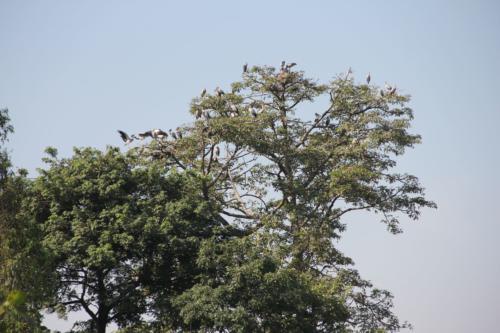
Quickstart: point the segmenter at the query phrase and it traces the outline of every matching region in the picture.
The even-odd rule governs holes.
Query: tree
[[[202,239],[212,236],[212,230],[217,223],[213,217],[212,208],[206,201],[201,199],[197,178],[167,169],[157,163],[141,161],[133,152],[124,155],[116,148],[109,147],[105,152],[89,148],[75,149],[73,158],[58,159],[56,150],[52,148],[47,149],[49,156],[45,159],[49,168],[41,171],[34,184],[33,199],[34,212],[43,232],[43,245],[50,254],[56,282],[54,301],[50,306],[52,310],[62,312],[82,310],[89,314],[90,320],[76,324],[76,330],[104,333],[109,323],[113,322],[123,327],[141,324],[143,314],[154,315],[155,311],[161,311],[169,319],[162,322],[166,327],[177,320],[175,309],[170,305],[172,297],[191,287],[198,272],[195,264],[197,249]]]
[[[26,204],[30,187],[30,183],[25,170],[14,171],[8,153],[2,146],[7,139],[9,134],[13,132],[7,109],[0,109],[0,264],[0,304],[0,332],[43,332],[47,330],[41,325],[41,316],[39,312],[50,291],[47,276],[50,272],[45,269],[46,257],[40,247],[39,231],[32,217],[27,213]]]
[[[425,199],[422,187],[415,176],[391,172],[396,163],[395,158],[420,142],[420,136],[407,132],[414,114],[408,106],[409,96],[399,94],[395,86],[380,89],[374,85],[356,83],[350,71],[326,84],[320,84],[294,69],[295,64],[282,63],[281,69],[257,66],[244,71],[242,81],[233,83],[230,91],[225,92],[218,87],[213,95],[204,93],[192,101],[191,110],[197,121],[171,132],[171,139],[155,137],[152,143],[140,148],[143,155],[163,161],[166,166],[194,172],[202,179],[202,191],[206,200],[216,198],[222,210],[220,219],[244,229],[246,236],[223,243],[216,239],[205,240],[198,263],[206,269],[203,281],[176,299],[187,328],[242,332],[300,331],[306,332],[398,330],[402,325],[391,312],[392,298],[389,292],[377,289],[361,278],[353,268],[351,259],[339,252],[334,245],[347,226],[341,222],[343,216],[354,211],[372,211],[380,215],[390,232],[398,234],[400,214],[417,220],[423,207],[435,207],[434,203]],[[317,110],[314,117],[309,116],[313,107]],[[314,107],[305,104],[316,101]]]

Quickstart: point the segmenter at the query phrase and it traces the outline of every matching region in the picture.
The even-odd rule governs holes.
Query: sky
[[[438,204],[438,210],[424,210],[418,222],[403,219],[404,234],[390,235],[374,215],[352,214],[345,221],[348,229],[338,246],[354,260],[361,275],[378,287],[390,290],[395,295],[395,313],[414,325],[414,332],[496,332],[500,323],[500,241],[500,213],[496,206],[500,197],[500,132],[498,128],[500,121],[500,2],[451,0],[388,1],[148,1],[17,1],[0,0],[0,107],[8,107],[15,130],[8,145],[15,166],[27,168],[34,177],[46,146],[56,147],[62,156],[70,156],[73,147],[121,145],[116,129],[136,132],[153,128],[174,128],[191,120],[188,110],[190,100],[204,88],[226,87],[241,76],[241,64],[279,66],[281,60],[293,61],[311,77],[326,81],[350,67],[360,82],[369,71],[375,84],[394,83],[401,92],[413,95],[411,105],[415,113],[412,131],[422,135],[423,142],[399,159],[398,170],[417,175],[426,188],[427,197]],[[72,325],[49,315],[44,323],[52,329],[65,329]]]

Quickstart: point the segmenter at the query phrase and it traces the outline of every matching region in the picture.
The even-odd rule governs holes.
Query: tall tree
[[[247,237],[231,241],[232,246],[221,245],[217,240],[205,242],[199,264],[208,269],[205,280],[177,299],[187,327],[218,330],[268,332],[273,331],[304,331],[311,332],[328,332],[341,329],[368,331],[379,329],[397,330],[402,326],[391,311],[392,303],[390,293],[372,287],[370,283],[362,279],[351,266],[352,261],[337,250],[334,244],[346,227],[341,218],[352,211],[372,211],[380,215],[390,232],[400,233],[399,221],[402,214],[417,220],[422,207],[435,207],[434,203],[425,199],[422,187],[415,176],[391,171],[396,164],[396,157],[420,142],[420,136],[407,131],[414,114],[408,106],[409,96],[400,94],[396,87],[383,88],[355,81],[350,70],[327,84],[320,84],[283,62],[280,69],[269,67],[253,67],[244,71],[243,80],[232,84],[229,92],[219,88],[212,94],[203,93],[192,101],[191,111],[197,120],[170,133],[170,139],[156,136],[151,144],[141,148],[143,154],[163,161],[167,166],[193,171],[200,175],[205,199],[214,193],[222,208],[221,219],[245,229]],[[242,245],[248,241],[253,245],[248,248]]]
[[[108,324],[114,322],[121,328],[140,323],[144,314],[153,315],[160,308],[167,318],[163,322],[164,326],[173,325],[178,316],[170,304],[172,297],[191,287],[198,271],[195,264],[197,249],[202,238],[211,237],[213,227],[217,223],[213,217],[212,208],[201,196],[197,179],[165,168],[157,163],[140,161],[132,151],[125,156],[116,148],[109,148],[104,152],[89,148],[75,149],[73,157],[59,160],[55,149],[49,147],[47,159],[48,168],[40,171],[40,177],[35,181],[33,199],[37,220],[43,231],[43,245],[53,257],[52,267],[55,272],[56,292],[51,309],[63,312],[82,310],[91,318],[87,321],[78,323],[76,330],[104,333]],[[158,299],[153,308],[152,299]]]
[[[0,328],[0,332],[41,332],[46,330],[41,324],[41,316],[39,312],[50,293],[50,286],[47,277],[50,273],[45,266],[47,258],[40,248],[39,230],[31,215],[27,213],[26,201],[28,197],[30,186],[26,171],[22,170],[15,171],[12,166],[9,155],[3,145],[13,131],[7,109],[0,109],[0,304]]]

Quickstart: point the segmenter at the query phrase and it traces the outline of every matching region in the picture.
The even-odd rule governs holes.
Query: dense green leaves
[[[212,235],[215,224],[211,203],[201,199],[197,176],[172,172],[155,163],[144,164],[132,154],[124,155],[115,148],[109,148],[104,152],[87,148],[76,149],[73,158],[58,160],[54,151],[46,160],[49,164],[48,170],[42,170],[34,185],[36,214],[43,229],[43,244],[50,252],[54,259],[53,268],[57,275],[57,287],[56,298],[52,308],[63,312],[85,310],[92,320],[82,326],[102,332],[108,323],[113,322],[124,327],[141,321],[141,315],[156,312],[164,315],[168,324],[176,319],[175,311],[171,305],[171,298],[191,286],[198,270],[195,264],[197,250],[201,240]]]

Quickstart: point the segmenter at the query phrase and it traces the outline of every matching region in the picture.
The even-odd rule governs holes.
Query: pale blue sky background
[[[187,110],[191,98],[203,88],[227,87],[228,83],[239,78],[242,63],[278,65],[282,59],[295,62],[311,76],[325,81],[351,66],[360,80],[370,70],[374,82],[381,85],[386,81],[396,84],[402,91],[413,95],[412,107],[415,111],[414,131],[423,135],[423,143],[400,160],[400,169],[418,175],[427,189],[428,197],[436,201],[440,209],[424,211],[420,222],[403,222],[404,234],[392,237],[372,216],[356,215],[346,220],[350,228],[339,246],[354,259],[362,276],[395,293],[395,312],[415,325],[415,332],[498,332],[500,328],[500,215],[498,208],[500,181],[499,133],[500,115],[500,2],[496,1],[199,1],[0,1],[0,107],[8,107],[16,130],[9,145],[15,164],[33,171],[41,165],[42,150],[47,146],[54,146],[66,157],[74,146],[102,147],[121,144],[115,131],[119,128],[134,132],[155,127],[170,128],[190,120]],[[50,318],[46,323],[51,327],[69,327]]]

